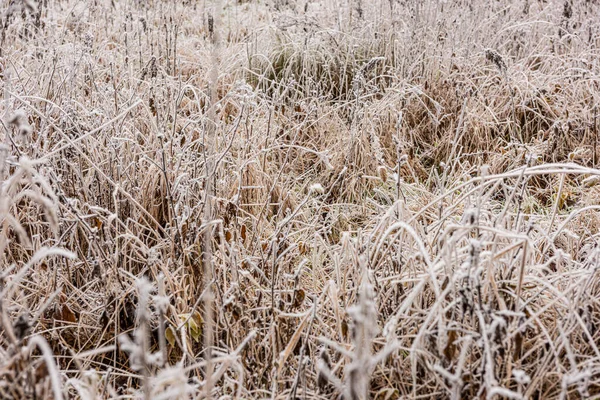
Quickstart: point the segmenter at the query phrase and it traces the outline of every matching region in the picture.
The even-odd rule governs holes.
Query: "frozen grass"
[[[0,73],[2,81],[0,171],[0,398],[60,399],[295,398],[393,399],[404,398],[574,398],[600,395],[600,181],[597,113],[600,94],[600,5],[597,1],[399,1],[393,0],[265,1],[1,0]]]

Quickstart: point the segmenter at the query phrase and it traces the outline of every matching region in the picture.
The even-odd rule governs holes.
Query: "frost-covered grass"
[[[415,399],[420,398],[575,398],[600,395],[600,155],[599,136],[600,67],[600,4],[594,1],[330,0],[210,1],[0,0],[0,121],[0,398],[106,399],[273,398]]]

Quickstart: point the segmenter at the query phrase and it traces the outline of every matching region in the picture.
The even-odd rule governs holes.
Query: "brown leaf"
[[[446,360],[450,362],[454,359],[456,351],[456,341],[458,337],[456,330],[452,329],[448,329],[448,340],[446,348],[444,350],[444,354],[446,358]]]
[[[75,314],[69,307],[66,303],[65,303],[58,305],[56,309],[55,308],[54,318],[55,320],[73,323],[77,323],[77,319]]]
[[[300,307],[303,303],[305,298],[305,291],[302,289],[298,289],[294,291],[294,297],[292,307],[296,308]]]
[[[298,244],[298,248],[301,255],[303,255],[307,254],[309,249],[307,245],[303,242],[301,240]]]
[[[446,289],[449,283],[449,278],[450,277],[446,276],[443,282],[442,287],[441,286],[442,291]]]
[[[342,336],[343,334],[344,339],[348,339],[349,326],[348,325],[347,321],[344,319],[341,324]]]
[[[523,341],[523,337],[521,333],[517,333],[515,336],[515,350],[513,354],[513,361],[516,362],[520,359],[522,350]]]
[[[48,372],[47,365],[44,361],[36,367],[34,377],[35,375],[35,382],[40,382],[44,380],[48,375],[49,374]]]
[[[241,317],[242,313],[242,310],[240,306],[236,305],[234,305],[232,309],[232,315],[234,320],[238,322]]]
[[[187,236],[188,228],[188,223],[186,222],[187,223],[183,223],[181,227],[181,236],[185,238]]]
[[[93,226],[99,230],[102,228],[103,224],[103,223],[98,217],[94,217],[93,220]]]

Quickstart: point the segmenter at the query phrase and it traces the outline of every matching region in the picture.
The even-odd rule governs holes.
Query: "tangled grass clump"
[[[348,2],[288,1],[142,1],[4,0],[0,9],[0,140],[0,398],[83,399],[316,398],[373,399],[462,398],[563,399],[600,396],[600,204],[598,109],[600,102],[600,27],[597,2],[468,1],[454,0]]]

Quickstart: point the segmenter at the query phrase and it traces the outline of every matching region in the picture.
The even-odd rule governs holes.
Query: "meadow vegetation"
[[[0,0],[0,394],[2,399],[130,399],[270,398],[285,399],[390,399],[449,398],[568,399],[600,396],[600,138],[600,2],[565,0],[325,0]]]

